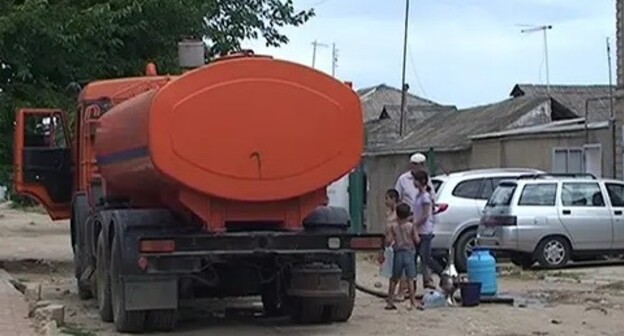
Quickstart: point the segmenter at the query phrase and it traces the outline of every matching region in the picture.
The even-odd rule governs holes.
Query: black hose
[[[384,299],[388,297],[388,293],[380,291],[366,287],[356,282],[356,289],[364,293],[381,298],[385,298]],[[423,296],[422,294],[416,294],[415,298],[418,300],[421,300]]]
[[[486,304],[497,304],[514,305],[514,301],[515,301],[513,297],[505,296],[496,296],[492,297],[481,297],[480,302]],[[369,288],[366,287],[356,282],[356,289],[367,294],[381,298],[387,298],[387,293]],[[423,296],[422,294],[416,294],[415,299],[422,300]],[[461,302],[461,298],[456,298],[457,302]]]

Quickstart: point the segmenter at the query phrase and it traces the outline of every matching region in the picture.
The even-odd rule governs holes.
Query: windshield
[[[510,205],[512,197],[516,188],[516,183],[509,183],[501,182],[495,190],[487,202],[486,207],[505,206]]]

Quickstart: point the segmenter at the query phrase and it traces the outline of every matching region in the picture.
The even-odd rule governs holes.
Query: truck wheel
[[[467,271],[467,260],[472,251],[475,246],[476,242],[477,231],[474,229],[470,229],[461,234],[461,235],[457,241],[455,251],[455,259],[454,263],[456,268],[458,272],[462,273]]]
[[[111,276],[109,270],[106,249],[107,249],[103,231],[101,231],[98,238],[97,249],[96,271],[97,281],[96,279],[97,287],[97,299],[99,312],[101,319],[105,322],[112,322],[113,320],[111,297]]]
[[[117,332],[141,332],[144,330],[146,318],[146,311],[128,311],[125,307],[125,297],[123,284],[120,270],[122,262],[121,244],[115,234],[112,246],[110,271],[112,281],[111,284],[111,294],[114,320]]]
[[[155,331],[173,331],[177,323],[178,311],[174,309],[170,309],[166,310],[152,310],[147,312],[146,323],[146,328]]]
[[[291,319],[295,322],[301,324],[309,324],[321,322],[323,319],[324,307],[322,304],[310,302],[304,299],[296,299],[291,311]]]
[[[85,281],[81,280],[82,275],[85,271],[87,267],[84,266],[83,257],[83,252],[80,247],[76,244],[74,248],[74,257],[75,279],[76,277],[78,295],[81,300],[87,300],[92,298],[93,294],[91,290],[91,283],[89,279]]]
[[[343,303],[336,305],[326,306],[327,311],[328,309],[329,319],[330,321],[339,322],[346,322],[351,316],[354,308],[356,293],[356,288],[354,282],[349,282],[349,289],[348,296]]]

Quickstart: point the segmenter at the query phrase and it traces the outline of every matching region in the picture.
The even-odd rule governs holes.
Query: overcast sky
[[[554,27],[548,33],[550,84],[608,84],[607,52],[605,38],[609,37],[612,42],[613,67],[615,68],[615,0],[410,0],[410,24],[408,42],[409,48],[406,77],[413,93],[444,104],[452,104],[462,107],[494,102],[506,98],[515,83],[546,83],[543,37],[542,33],[522,34],[520,25],[535,25],[550,24]],[[340,79],[353,81],[357,89],[383,83],[399,88],[401,81],[402,46],[405,0],[293,0],[299,9],[315,7],[317,15],[304,26],[284,30],[291,40],[289,44],[277,49],[266,49],[261,42],[248,42],[245,46],[254,48],[256,52],[269,53],[276,57],[310,65],[312,61],[312,41],[316,40],[327,44],[336,43],[339,53],[337,75]],[[318,48],[316,68],[331,73],[331,48]]]

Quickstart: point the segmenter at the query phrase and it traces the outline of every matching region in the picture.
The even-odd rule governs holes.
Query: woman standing
[[[431,195],[432,190],[429,184],[429,177],[426,171],[421,170],[414,173],[414,185],[418,190],[412,206],[414,222],[419,234],[420,240],[417,252],[420,258],[422,264],[423,282],[423,287],[434,289],[437,287],[432,283],[431,270],[440,275],[443,269],[432,257],[432,252],[431,243],[434,236],[433,231],[434,227],[433,208],[433,199]]]

